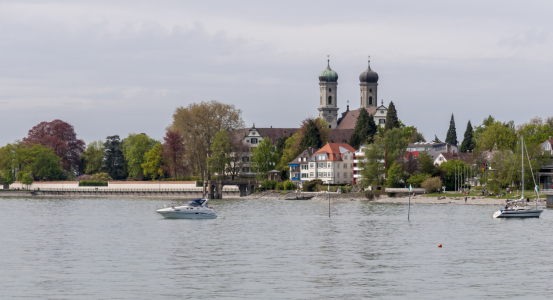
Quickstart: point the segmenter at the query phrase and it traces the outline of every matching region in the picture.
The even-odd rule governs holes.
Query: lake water
[[[412,205],[411,222],[407,222],[407,206],[348,201],[332,203],[332,218],[328,217],[327,201],[307,201],[212,200],[211,204],[220,217],[213,220],[165,220],[154,211],[169,201],[138,199],[20,199],[0,198],[0,299],[344,299],[376,298],[381,299],[548,299],[553,292],[553,239],[551,233],[553,226],[553,211],[545,210],[540,219],[504,220],[493,219],[492,214],[498,207],[486,206],[438,205]]]

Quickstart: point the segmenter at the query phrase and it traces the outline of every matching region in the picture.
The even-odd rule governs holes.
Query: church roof
[[[354,129],[360,112],[360,109],[356,110],[352,110],[347,113],[342,119],[340,123],[337,127],[336,129],[340,130],[341,129]],[[377,107],[368,107],[370,108],[366,108],[366,109],[369,114],[370,115],[374,115],[377,109]]]

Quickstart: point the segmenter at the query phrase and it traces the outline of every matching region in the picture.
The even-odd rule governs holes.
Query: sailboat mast
[[[522,199],[524,199],[524,161],[523,157],[524,151],[524,144],[523,137],[521,134],[521,154],[522,168],[521,172],[522,182]]]

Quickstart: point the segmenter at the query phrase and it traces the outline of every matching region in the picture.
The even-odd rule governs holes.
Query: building
[[[552,156],[553,156],[553,139],[551,139],[551,135],[548,140],[547,140],[541,144],[541,150],[542,154],[548,154]]]
[[[309,180],[318,179],[322,180],[326,184],[353,184],[353,163],[355,150],[350,145],[343,143],[328,143],[312,155],[309,161]]]
[[[453,144],[445,143],[436,143],[432,142],[428,143],[422,142],[414,143],[409,144],[406,150],[408,152],[420,152],[425,151],[429,154],[432,159],[436,159],[440,153],[458,153],[458,146]]]
[[[439,154],[434,161],[434,165],[437,166],[441,165],[441,164],[450,160],[460,160],[469,165],[472,165],[473,161],[472,155],[469,153],[449,153],[445,152]]]
[[[369,146],[367,145],[361,145],[359,149],[358,150],[354,152],[354,156],[353,167],[354,168],[353,173],[353,184],[355,185],[361,182],[362,178],[363,178],[361,174],[362,169],[360,164],[363,162],[366,162],[365,155],[365,149]]]
[[[304,181],[312,180],[309,177],[309,161],[315,152],[316,152],[320,149],[309,148],[305,150],[297,157],[291,162],[289,163],[290,173],[289,171],[290,176],[290,180],[300,187],[301,187]]]

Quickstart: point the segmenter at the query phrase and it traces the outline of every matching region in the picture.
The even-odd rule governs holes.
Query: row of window
[[[317,176],[318,178],[327,177],[332,177],[334,176],[333,173],[329,172],[317,172]],[[309,177],[307,175],[307,173],[302,173],[302,178],[315,178],[315,172],[310,172],[309,175]],[[338,172],[336,174],[338,179],[339,177],[340,179],[341,174],[343,174],[343,178],[348,178],[348,172],[342,172],[344,173]],[[354,177],[353,176],[353,172],[350,173],[350,178]]]

